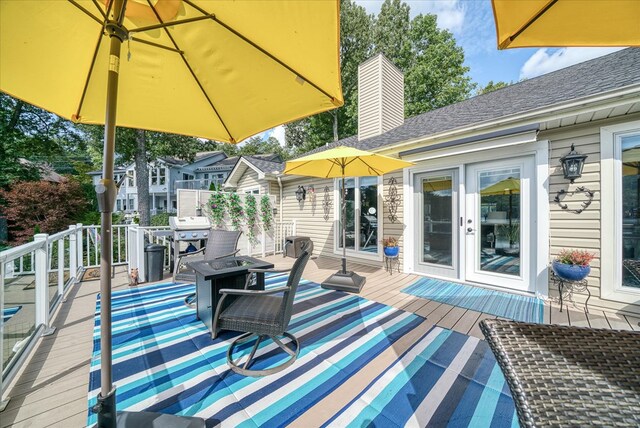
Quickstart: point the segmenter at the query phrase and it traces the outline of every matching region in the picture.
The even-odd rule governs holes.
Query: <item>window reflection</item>
[[[346,193],[344,194],[346,205],[346,249],[355,250],[371,253],[378,253],[378,234],[378,177],[361,177],[359,178],[349,178],[345,180]],[[339,249],[343,247],[342,224],[342,210],[340,210],[339,232],[338,235]],[[339,180],[339,188],[342,193],[342,180]]]
[[[622,285],[628,287],[640,288],[640,135],[622,137],[622,205],[623,243],[622,254],[623,258]]]
[[[423,230],[423,262],[451,266],[452,266],[453,237],[452,216],[452,175],[439,177],[432,177],[422,180],[423,204],[424,221]]]

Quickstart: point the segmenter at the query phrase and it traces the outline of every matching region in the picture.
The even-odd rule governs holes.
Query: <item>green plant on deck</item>
[[[241,230],[241,225],[244,218],[244,211],[242,207],[240,196],[236,193],[229,193],[227,201],[228,208],[228,212],[231,223],[234,230]]]
[[[207,211],[211,220],[212,224],[218,228],[222,227],[224,221],[225,211],[227,204],[227,199],[224,193],[217,191],[211,195],[207,204]]]
[[[245,214],[247,226],[247,235],[250,243],[254,244],[257,242],[255,230],[257,225],[258,217],[257,203],[254,195],[248,193],[245,198]]]
[[[262,225],[264,230],[267,231],[271,229],[273,225],[273,212],[270,199],[268,195],[263,195],[260,201],[260,212]]]

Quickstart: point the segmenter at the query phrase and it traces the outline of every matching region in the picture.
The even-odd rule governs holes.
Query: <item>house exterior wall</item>
[[[265,194],[269,193],[269,188],[268,184],[265,179],[260,180],[256,171],[248,167],[247,169],[238,181],[238,184],[235,190],[239,193],[243,193],[246,191],[258,188],[260,189],[260,194]]]
[[[587,250],[597,254],[591,265],[591,272],[588,278],[588,286],[592,296],[588,304],[605,308],[640,313],[640,307],[601,298],[601,284],[609,279],[601,277],[601,191],[611,192],[615,189],[602,189],[600,168],[601,154],[600,127],[613,125],[640,119],[640,115],[636,114],[627,116],[541,132],[538,138],[549,140],[549,183],[550,221],[550,263],[563,248],[575,248]],[[571,184],[563,176],[560,158],[570,151],[571,144],[575,144],[575,150],[579,153],[588,155],[585,164],[582,177]],[[564,201],[570,207],[566,211],[553,201],[557,193],[561,188],[573,192],[579,185],[595,192],[591,205],[578,215],[569,210],[581,207],[581,203],[587,199],[584,194],[566,197]],[[577,292],[573,295],[577,302],[584,302],[587,296],[587,292]],[[549,291],[552,296],[557,295],[557,288],[550,283]]]

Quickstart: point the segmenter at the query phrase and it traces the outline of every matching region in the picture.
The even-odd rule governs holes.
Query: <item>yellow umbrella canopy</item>
[[[342,188],[346,193],[345,177],[380,176],[393,171],[414,165],[413,163],[404,161],[394,158],[365,151],[350,147],[340,146],[290,161],[286,162],[284,174],[326,178],[342,178]],[[354,272],[347,271],[346,262],[346,245],[343,245],[342,269],[331,276],[320,284],[324,288],[359,293],[367,280]],[[341,203],[342,219],[346,219],[346,203],[344,194],[341,194]],[[342,220],[342,242],[346,243],[346,222]]]
[[[228,142],[236,142],[285,122],[334,108],[343,104],[339,68],[339,1],[217,1],[195,0],[128,0],[123,24],[130,36],[123,43],[119,65],[118,125],[195,136]],[[109,53],[109,36],[104,28],[106,0],[74,0],[1,1],[0,6],[0,90],[66,118],[85,123],[104,124],[108,68],[118,66]],[[173,25],[158,28],[161,22]]]
[[[286,162],[284,174],[328,178],[371,176],[378,176],[413,165],[413,163],[394,158],[365,151],[350,147],[340,146],[335,148],[316,153]]]
[[[98,427],[116,426],[116,399],[111,376],[111,219],[116,192],[113,176],[116,125],[196,136],[234,143],[256,133],[288,121],[331,109],[343,104],[339,70],[339,1],[218,1],[194,0],[55,0],[22,1],[0,0],[0,90],[22,100],[81,123],[105,123],[104,155],[102,181],[96,187],[101,216],[100,318],[101,322],[101,391],[98,397]]]
[[[480,191],[482,195],[507,195],[511,193],[520,193],[520,179],[510,177],[500,181]]]
[[[499,49],[527,47],[596,46],[640,46],[640,1],[635,0],[492,0]]]

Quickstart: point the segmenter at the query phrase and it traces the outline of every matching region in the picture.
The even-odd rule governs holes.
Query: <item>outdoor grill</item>
[[[173,259],[172,266],[174,266],[180,253],[180,242],[202,242],[207,240],[211,227],[208,217],[198,216],[196,217],[169,217],[169,224],[172,232],[170,236],[173,242]]]

